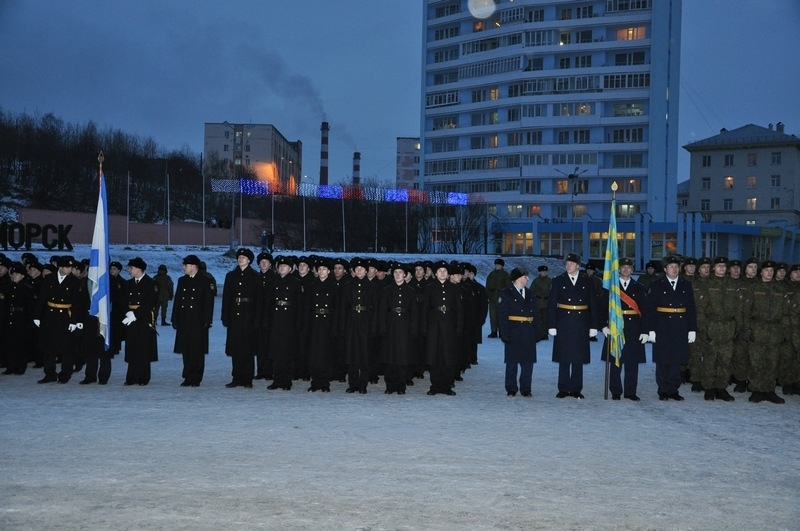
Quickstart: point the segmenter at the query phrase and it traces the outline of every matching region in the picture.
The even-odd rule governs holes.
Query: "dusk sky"
[[[289,139],[303,141],[304,173],[314,181],[318,180],[320,122],[330,121],[330,182],[335,185],[351,175],[353,151],[362,152],[362,179],[394,180],[396,136],[419,136],[422,0],[406,0],[176,1],[0,0],[0,108],[7,113],[54,114],[69,122],[84,124],[89,121],[152,139],[167,150],[188,148],[198,154],[202,151],[204,122],[271,123]],[[800,134],[800,105],[796,100],[800,79],[800,0],[683,0],[680,145],[751,123],[763,126],[783,121],[787,133]],[[688,178],[688,154],[680,148],[679,182]]]

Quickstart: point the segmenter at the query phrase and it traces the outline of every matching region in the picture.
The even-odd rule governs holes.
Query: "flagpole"
[[[614,339],[610,334],[606,337],[605,344],[605,352],[606,356],[604,386],[604,400],[608,399],[610,380],[610,369],[611,347],[611,343]],[[615,215],[614,209],[615,205],[616,192],[618,188],[616,181],[614,181],[611,186],[612,192],[612,208],[611,217]],[[613,235],[609,231],[609,240],[607,244],[609,247],[611,244],[611,240],[612,236],[616,239],[616,234]],[[612,322],[609,322],[609,329]],[[604,270],[604,277],[606,272]]]

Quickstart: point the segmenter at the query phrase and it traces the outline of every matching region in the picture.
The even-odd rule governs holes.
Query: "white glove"
[[[83,328],[83,323],[77,323],[76,325],[77,329],[82,330]]]
[[[556,336],[557,334],[557,329],[553,328],[549,328],[551,329],[548,329],[548,334],[552,336]]]
[[[689,331],[688,334],[688,343],[694,343],[696,339],[696,332],[694,331]]]
[[[602,329],[602,333],[606,336],[608,337],[610,334],[610,329],[607,327],[603,327]]]
[[[650,335],[642,333],[644,334],[640,334],[639,339],[641,343],[642,344],[646,344],[649,340],[649,336]]]
[[[68,326],[68,330],[70,333],[75,331],[77,329],[77,325],[75,324],[69,324]]]
[[[126,315],[122,322],[124,325],[129,326],[132,322],[136,321],[136,317],[132,311],[128,311],[125,315]]]
[[[656,342],[656,335],[655,331],[650,331],[648,335],[649,341],[649,342],[654,343]]]
[[[38,319],[34,319],[33,322],[36,327],[40,327],[40,320]]]
[[[593,328],[589,330],[589,337],[592,338],[597,336],[598,334],[598,330]]]

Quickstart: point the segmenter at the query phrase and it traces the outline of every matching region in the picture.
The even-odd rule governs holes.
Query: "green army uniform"
[[[495,260],[495,265],[501,267],[494,270],[487,276],[486,283],[486,289],[489,306],[489,312],[491,331],[489,337],[494,338],[498,337],[498,323],[497,310],[500,292],[511,285],[510,274],[501,268],[505,265],[505,261],[499,258]]]
[[[733,355],[731,363],[732,378],[735,384],[734,392],[741,393],[747,391],[749,375],[749,339],[745,334],[739,333],[733,347]],[[739,280],[737,281],[741,296],[743,290],[760,281],[759,277],[751,278],[747,278],[744,269]],[[756,259],[751,257],[745,262],[745,266],[758,263]],[[737,304],[737,309],[741,318],[742,307]]]
[[[698,341],[702,340],[703,347],[700,371],[700,382],[705,391],[705,400],[721,399],[727,401],[733,401],[733,397],[725,390],[730,381],[734,342],[741,329],[741,314],[737,311],[739,300],[738,282],[726,276],[719,277],[713,274],[708,279],[697,283],[701,288],[695,294],[698,318]],[[727,259],[722,257],[715,259],[715,264],[727,264]]]
[[[789,322],[793,324],[787,331],[790,341],[786,342],[782,351],[778,369],[778,382],[782,386],[784,395],[800,394],[800,347],[800,341],[795,340],[799,328],[796,324],[800,315],[800,282],[791,278],[796,272],[800,272],[800,264],[795,264],[791,266],[790,272],[783,283],[791,306],[790,314],[791,318]]]
[[[783,286],[776,282],[763,280],[753,284],[743,292],[741,300],[743,330],[745,337],[749,339],[749,351],[750,369],[749,388],[752,394],[749,399],[752,403],[766,400],[775,403],[784,403],[783,399],[777,396],[775,389],[780,352],[784,342],[790,321],[790,305]],[[762,276],[764,268],[775,268],[774,262],[767,261],[762,264]]]
[[[539,328],[540,332],[539,340],[548,340],[547,312],[548,300],[552,280],[549,276],[540,274],[548,271],[547,265],[543,265],[538,268],[539,275],[532,281],[530,289],[535,296],[540,320],[540,324]]]

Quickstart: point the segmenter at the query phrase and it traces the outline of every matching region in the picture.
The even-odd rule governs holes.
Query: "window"
[[[615,104],[613,107],[613,116],[617,117],[628,116],[639,116],[644,115],[644,103],[623,103],[621,104]]]
[[[431,146],[431,150],[433,153],[437,153],[455,151],[458,149],[458,138],[444,138],[442,139],[436,139],[432,141]],[[419,162],[417,159],[415,162]]]
[[[569,69],[570,67],[570,61],[571,61],[569,57],[561,57],[559,61],[559,68],[562,69]]]
[[[582,130],[578,130],[573,132],[573,143],[578,144],[586,144],[590,143],[590,130],[586,129]]]
[[[771,175],[771,187],[776,188],[780,188],[781,184],[781,176],[779,175]]]
[[[456,37],[459,35],[459,25],[454,25],[452,26],[436,29],[434,33],[434,40],[441,40]]]
[[[593,6],[589,5],[589,6],[580,7],[576,9],[576,18],[593,18]]]
[[[782,163],[782,153],[778,151],[779,152],[772,152],[771,155],[771,164],[774,165],[781,165]]]
[[[556,193],[559,194],[565,194],[569,193],[569,181],[564,179],[565,180],[557,180],[556,183]]]
[[[627,179],[622,181],[620,192],[623,193],[640,193],[642,190],[641,183],[641,179]]]
[[[542,145],[542,131],[527,131],[525,134],[525,144],[530,145]]]
[[[746,201],[746,209],[749,210],[756,210],[757,200],[757,198],[747,198]]]
[[[726,176],[724,179],[724,188],[727,189],[733,189],[734,187],[734,177],[732,176]]]
[[[724,165],[725,167],[729,167],[734,165],[734,155],[732,154],[726,154],[724,157]]]
[[[482,102],[486,100],[486,91],[484,90],[473,90],[471,94],[471,101],[474,103],[478,102]]]
[[[568,206],[570,205],[557,205],[556,210],[556,217],[560,219],[565,219],[569,216],[568,210]]]
[[[617,216],[621,218],[628,218],[632,217],[640,211],[639,205],[629,204],[618,204],[617,207]]]
[[[499,99],[499,90],[498,88],[494,88],[490,90],[489,97],[490,100],[495,101]]]
[[[229,144],[224,144],[223,149],[224,153],[225,152],[229,151]],[[227,135],[227,132],[226,133]]]
[[[471,122],[470,122],[472,126],[478,126],[485,125],[486,123],[486,115],[483,113],[472,113],[471,116]]]
[[[521,143],[521,134],[516,132],[512,133],[508,133],[506,136],[506,146],[519,146]]]
[[[558,134],[558,144],[568,144],[569,142],[569,131],[559,131]]]
[[[528,17],[528,22],[540,22],[544,21],[544,9],[536,9],[530,11]]]
[[[747,177],[747,183],[746,185],[748,189],[756,188],[757,182],[757,177],[754,175],[752,175]]]
[[[780,209],[780,197],[772,197],[770,201],[770,208],[774,210],[779,209]]]
[[[250,145],[249,143],[245,145],[245,151],[248,152],[250,151]]]
[[[637,153],[631,154],[612,154],[612,168],[643,168],[644,158],[643,154]]]
[[[539,205],[528,205],[527,212],[527,217],[541,216],[541,206]]]
[[[572,13],[571,9],[566,8],[568,9],[562,9],[560,13],[559,20],[568,20],[572,19]]]
[[[486,147],[485,138],[483,137],[471,137],[470,140],[470,149],[481,149]]]
[[[495,125],[499,123],[499,115],[498,111],[493,111],[489,113],[489,123],[493,125]]]
[[[727,198],[723,200],[723,210],[728,211],[732,210],[733,208],[733,199]]]
[[[565,33],[561,33],[559,37],[559,41],[560,45],[570,44],[571,42],[571,34],[567,32],[563,32]]]
[[[513,122],[520,121],[520,109],[518,108],[512,108],[507,110],[507,121],[509,122]]]
[[[747,156],[747,166],[756,166],[758,157],[757,158],[757,153],[748,153]]]
[[[507,205],[507,208],[508,216],[513,218],[517,218],[521,217],[522,211],[522,205],[518,204],[516,205]]]
[[[490,135],[488,138],[488,143],[489,147],[493,148],[497,148],[499,144],[498,137],[498,135],[494,134],[496,135]]]
[[[620,143],[643,142],[643,128],[637,128],[615,129],[612,133],[612,143]]]
[[[541,194],[541,180],[525,180],[523,187],[523,193],[528,194]]]
[[[543,70],[543,57],[536,57],[530,58],[530,56],[527,60],[525,70],[528,71],[538,71]]]
[[[711,165],[711,156],[709,155],[703,155],[702,158],[702,167],[710,167]]]
[[[523,106],[523,117],[546,117],[546,104],[530,104]]]
[[[710,200],[708,199],[702,199],[701,202],[701,211],[709,211],[710,209]]]
[[[708,177],[703,177],[701,180],[701,190],[710,190],[711,188],[711,179]]]
[[[616,31],[616,40],[640,40],[646,38],[646,29],[643,25],[639,27],[623,28]]]
[[[553,116],[576,116],[581,115],[581,116],[594,114],[594,106],[588,102],[566,102],[568,103],[553,104]]]
[[[592,41],[592,31],[590,30],[584,30],[577,33],[577,42],[580,43],[591,43]]]
[[[645,53],[642,51],[638,52],[632,52],[615,54],[615,66],[641,65],[645,64]]]
[[[518,83],[514,85],[510,85],[508,88],[508,97],[510,98],[519,97],[521,94],[521,87]]]
[[[449,129],[453,129],[457,127],[457,116],[446,116],[444,117],[438,117],[433,119],[433,130]]]
[[[592,65],[592,59],[591,55],[585,55],[581,56],[577,56],[575,59],[575,68],[590,68]]]

